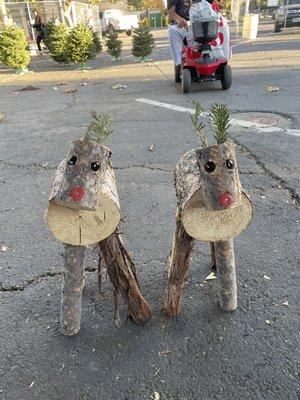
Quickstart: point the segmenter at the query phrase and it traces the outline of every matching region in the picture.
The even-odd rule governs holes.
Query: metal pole
[[[35,39],[35,33],[33,28],[31,24],[31,13],[30,8],[28,2],[26,2],[26,5],[29,19],[30,23],[30,28],[33,39]]]
[[[285,13],[285,17],[284,28],[286,28],[287,20],[288,8],[289,4],[289,0],[287,0],[286,9]]]

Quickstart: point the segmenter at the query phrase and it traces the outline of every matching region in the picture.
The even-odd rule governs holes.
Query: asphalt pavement
[[[72,67],[60,67],[46,60],[35,60],[31,67],[36,73],[20,76],[1,70],[0,111],[5,115],[0,124],[0,274],[0,399],[11,400],[214,400],[297,400],[299,393],[298,377],[297,296],[296,269],[299,264],[299,148],[300,117],[299,104],[300,30],[295,28],[273,35],[271,25],[265,24],[257,41],[244,43],[241,38],[234,38],[233,59],[233,86],[227,91],[222,91],[218,82],[194,86],[190,95],[182,95],[179,85],[173,84],[173,69],[168,50],[166,31],[155,31],[157,47],[150,64],[137,64],[125,48],[123,62],[112,62],[107,55],[89,63],[86,72]],[[61,274],[63,246],[57,242],[46,228],[43,217],[56,166],[66,156],[71,140],[84,136],[91,109],[112,113],[114,133],[106,144],[113,150],[112,161],[116,170],[120,201],[124,218],[121,227],[127,249],[132,251],[143,293],[153,308],[153,317],[144,327],[125,320],[126,308],[122,307],[123,324],[118,328],[113,321],[112,287],[104,273],[104,297],[99,294],[96,278],[98,256],[96,248],[90,247],[86,263],[86,282],[82,303],[82,330],[74,337],[63,337],[58,330],[61,290]],[[230,137],[236,141],[240,177],[254,204],[254,218],[249,228],[235,240],[238,287],[238,309],[231,313],[221,311],[218,304],[216,280],[208,281],[210,257],[208,244],[197,243],[192,258],[188,281],[184,293],[181,317],[170,319],[163,312],[169,252],[171,247],[176,203],[173,181],[173,170],[181,155],[199,144],[190,122],[189,112],[195,101],[200,101],[206,112],[215,101],[227,103],[235,122],[230,129]],[[111,89],[117,84],[127,85],[122,89]],[[35,89],[22,91],[29,84]],[[208,139],[213,143],[211,132]]]

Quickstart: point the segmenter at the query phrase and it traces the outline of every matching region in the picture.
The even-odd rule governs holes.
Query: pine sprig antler
[[[214,136],[218,144],[219,144],[223,143],[227,141],[227,133],[229,126],[230,119],[230,115],[228,107],[224,104],[217,103],[213,103],[211,107],[209,115],[209,122],[212,129],[214,133]]]
[[[202,147],[207,147],[208,145],[206,136],[204,130],[205,125],[203,121],[199,120],[202,114],[202,110],[203,111],[200,103],[196,101],[195,108],[195,113],[190,115],[193,126],[196,133],[199,137],[200,141]]]
[[[85,139],[88,141],[95,141],[102,144],[113,131],[110,127],[110,126],[112,119],[110,114],[99,114],[95,111],[91,110],[92,120],[89,125],[87,131]]]

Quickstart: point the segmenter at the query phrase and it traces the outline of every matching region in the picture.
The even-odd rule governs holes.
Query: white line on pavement
[[[274,126],[270,126],[249,121],[233,118],[231,118],[231,125],[242,126],[240,127],[248,128],[252,127],[258,129],[259,132],[264,133],[281,132],[285,133],[289,135],[300,137],[300,130],[292,129],[286,129]],[[143,98],[139,98],[134,100],[141,103],[148,104],[154,106],[161,107],[175,111],[189,113],[193,114],[196,111],[193,109],[179,106],[167,103],[152,100]],[[206,116],[209,114],[205,111],[202,115]]]

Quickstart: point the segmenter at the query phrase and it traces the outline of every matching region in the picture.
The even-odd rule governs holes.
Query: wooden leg
[[[61,308],[60,331],[65,335],[76,335],[80,329],[81,315],[81,302],[82,292],[84,285],[84,259],[86,248],[83,246],[77,246],[65,244],[65,254],[63,274],[64,282],[63,281],[62,300]]]
[[[180,218],[180,214],[177,214],[176,227],[173,240],[172,252],[171,253],[169,271],[169,278],[167,292],[167,297],[165,307],[166,314],[170,316],[175,316],[179,314],[181,310],[181,299],[182,291],[184,287],[188,271],[190,256],[193,248],[194,240],[186,232]]]
[[[134,264],[124,247],[117,231],[99,243],[99,247],[106,265],[107,267],[108,274],[115,290],[115,302],[118,298],[118,293],[122,293],[121,294],[128,304],[129,313],[133,320],[138,323],[143,323],[148,320],[151,314],[151,309],[142,295],[136,273]],[[116,304],[115,311],[115,317],[118,321],[118,307]]]
[[[219,289],[220,305],[223,310],[231,311],[237,309],[237,288],[236,279],[235,264],[234,253],[233,238],[227,241],[215,242],[216,260],[217,272],[219,285]]]
[[[212,271],[216,271],[216,259],[215,250],[215,246],[214,242],[210,242],[211,252],[211,263],[210,267]]]

